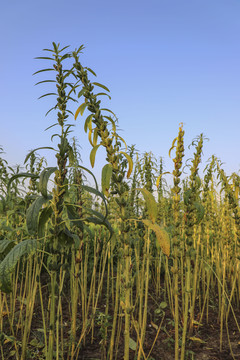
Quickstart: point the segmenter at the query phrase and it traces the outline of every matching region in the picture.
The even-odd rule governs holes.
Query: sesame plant
[[[103,105],[105,99],[111,97],[108,87],[96,81],[95,71],[81,64],[82,45],[75,50],[54,43],[37,60],[51,65],[36,72],[34,76],[41,77],[48,73],[47,79],[40,78],[37,84],[49,88],[40,98],[52,98],[56,100],[49,112],[55,120],[45,129],[52,132],[50,146],[40,146],[28,153],[25,160],[25,168],[10,166],[4,158],[3,148],[0,149],[0,348],[2,359],[64,359],[75,360],[89,357],[105,360],[122,359],[127,360],[158,359],[165,355],[176,360],[193,358],[202,348],[211,355],[211,346],[215,345],[213,354],[222,357],[228,352],[233,359],[240,358],[236,341],[240,331],[238,313],[240,301],[239,245],[240,233],[239,189],[240,178],[237,172],[227,176],[219,159],[212,156],[202,171],[204,137],[201,133],[188,148],[194,153],[190,162],[184,158],[185,146],[183,125],[180,124],[177,137],[173,141],[168,154],[173,154],[173,169],[165,169],[163,157],[158,158],[150,152],[139,153],[135,145],[129,146],[119,134],[118,119],[114,112]],[[79,141],[73,130],[76,122],[80,123],[88,138],[91,148],[89,156],[92,169],[100,157],[99,147],[104,150],[105,160],[99,184],[92,171],[82,164]],[[49,167],[45,158],[38,154],[43,150],[55,153],[55,166]],[[218,340],[209,346],[209,334],[213,327],[218,330]]]

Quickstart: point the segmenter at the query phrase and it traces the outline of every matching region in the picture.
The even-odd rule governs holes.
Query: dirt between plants
[[[233,359],[240,360],[240,334],[234,319],[232,315],[229,315],[228,324],[229,341],[228,338],[227,329],[224,327],[222,339],[222,351],[220,351],[220,326],[217,320],[217,315],[213,310],[209,315],[208,323],[202,321],[202,326],[197,329],[196,327],[191,337],[187,339],[185,360],[231,360]],[[146,359],[150,351],[155,340],[155,344],[148,359],[149,360],[174,360],[174,327],[170,320],[172,315],[166,311],[165,315],[165,319],[156,341],[157,330],[151,323],[151,308],[149,308],[149,323],[146,330],[146,336],[144,344],[144,350]],[[95,336],[93,344],[88,338],[83,348],[82,348],[78,359],[85,360],[102,360],[99,344],[101,340],[99,336]],[[124,360],[123,352],[124,346],[123,335],[119,342],[119,346],[116,360]],[[136,360],[136,356],[135,351],[130,350],[130,360]],[[240,312],[235,312],[235,315],[238,321],[240,320]],[[137,340],[133,329],[132,334],[132,339]],[[161,322],[159,318],[158,325]],[[144,359],[143,355],[141,359]],[[152,309],[153,314],[154,309]]]

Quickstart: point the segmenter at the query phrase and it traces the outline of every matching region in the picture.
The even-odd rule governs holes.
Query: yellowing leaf
[[[127,153],[120,151],[120,153],[124,155],[126,158],[128,162],[129,168],[127,174],[127,178],[129,178],[132,172],[133,166],[133,161],[131,157]]]
[[[88,104],[84,102],[84,103],[81,104],[77,110],[75,114],[75,118],[74,116],[75,120],[76,120],[79,114],[79,112],[82,116],[85,109]]]
[[[169,151],[169,156],[171,159],[171,151],[174,149],[175,145],[176,140],[177,142],[177,137],[173,140],[172,145]]]
[[[195,337],[190,337],[189,339],[195,342],[202,343],[206,343],[206,342],[199,338]]]
[[[146,204],[149,216],[153,224],[154,223],[155,223],[157,216],[158,209],[157,207],[157,203],[154,197],[151,192],[150,192],[146,189],[140,188],[135,189],[140,191],[144,197]]]
[[[101,144],[94,146],[92,150],[91,149],[90,158],[91,166],[94,167],[96,152],[99,147]]]
[[[169,237],[167,232],[158,225],[153,223],[149,220],[143,219],[142,222],[150,229],[155,232],[157,240],[157,243],[161,248],[164,254],[169,257],[170,253],[170,242]]]

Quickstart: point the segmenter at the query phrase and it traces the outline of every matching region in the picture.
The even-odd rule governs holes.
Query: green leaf
[[[134,351],[136,351],[137,347],[137,344],[130,336],[129,341],[129,348]]]
[[[140,191],[144,197],[146,204],[149,216],[152,222],[155,223],[157,217],[158,209],[157,203],[154,197],[151,192],[150,193],[147,189],[139,188],[135,189],[139,191]]]
[[[42,80],[44,81],[40,81],[35,84],[36,85],[43,83],[47,83],[50,82],[52,83],[52,82],[56,83],[56,80]]]
[[[4,292],[8,293],[12,291],[11,284],[11,273],[13,272],[18,261],[22,256],[27,255],[29,256],[34,254],[37,250],[38,246],[41,243],[35,239],[31,239],[29,240],[25,240],[16,245],[7,255],[4,259],[0,264],[0,289]]]
[[[81,104],[77,110],[74,117],[75,119],[76,120],[79,114],[79,112],[82,116],[85,109],[88,104],[89,103],[85,102]]]
[[[83,166],[79,165],[76,167],[83,169],[85,171],[86,171],[91,175],[92,175],[93,178],[95,183],[96,189],[97,190],[98,190],[98,186],[96,178],[92,172],[87,168]]]
[[[106,86],[96,82],[91,83],[96,86],[100,87],[109,92],[111,91],[106,87]]]
[[[92,167],[94,167],[96,153],[98,149],[101,144],[97,144],[99,145],[94,146],[92,150],[91,149],[90,158],[90,162]]]
[[[85,67],[83,68],[87,70],[95,76],[97,76],[95,72],[90,68],[89,67]]]
[[[133,168],[133,161],[130,155],[129,155],[125,152],[120,151],[120,153],[124,155],[126,158],[128,162],[129,168],[127,174],[127,178],[129,178],[132,172]]]
[[[45,226],[48,220],[51,219],[51,214],[52,216],[53,211],[51,206],[50,206],[43,208],[39,216],[38,223],[38,229],[37,227],[38,234],[38,238],[43,238],[45,233]]]
[[[111,122],[112,126],[112,130],[115,134],[116,130],[116,125],[114,120],[109,116],[102,116],[107,119]]]
[[[47,167],[41,172],[39,180],[39,191],[41,192],[42,196],[46,198],[48,197],[47,190],[47,186],[49,178],[52,174],[53,173],[57,170],[57,167]]]
[[[97,126],[94,130],[93,137],[93,145],[96,146],[97,144],[98,134],[98,130]]]
[[[37,148],[29,152],[25,159],[24,164],[26,163],[32,154],[33,153],[38,150],[43,149],[48,149],[56,151],[54,148],[50,147],[41,147]]]
[[[40,99],[47,96],[52,95],[58,96],[57,95],[56,93],[48,93],[46,94],[45,94],[39,97],[38,99]]]
[[[67,212],[68,216],[69,219],[71,224],[78,227],[83,231],[83,222],[79,215],[76,211],[74,205],[70,204],[66,204],[67,208]]]
[[[108,94],[104,93],[100,92],[102,93],[97,93],[95,96],[95,97],[103,95],[107,96],[111,101],[111,98]]]
[[[18,178],[23,177],[28,178],[26,177],[34,178],[38,178],[39,176],[39,175],[28,173],[18,173],[11,177],[8,183],[7,190],[9,191],[11,183]]]
[[[102,190],[103,194],[107,196],[109,195],[108,191],[110,186],[111,176],[112,178],[112,166],[111,164],[107,164],[103,167],[102,171],[102,175],[101,182]]]
[[[68,152],[69,162],[69,166],[71,166],[69,167],[74,166],[75,160],[74,154],[72,146],[69,145]]]
[[[99,191],[98,190],[88,186],[84,185],[81,187],[86,191],[92,193],[97,196],[101,197],[104,203],[106,212],[105,218],[107,217],[108,211],[106,201],[104,195]]]
[[[141,221],[150,229],[155,233],[157,241],[157,245],[159,245],[163,252],[168,258],[170,254],[170,242],[169,237],[167,232],[158,225],[153,223],[150,220],[144,219]]]
[[[0,240],[0,254],[4,254],[2,253],[7,252],[13,247],[14,247],[15,242],[14,240],[2,239],[4,240]]]
[[[99,110],[101,111],[105,111],[109,112],[114,115],[115,118],[117,118],[115,114],[116,113],[114,113],[110,110],[106,108],[102,108],[102,109]]]
[[[84,87],[79,91],[78,95],[78,99],[79,98],[83,95],[86,90]]]
[[[43,69],[38,71],[33,74],[34,75],[38,73],[44,72],[47,71],[54,71],[54,69],[53,68],[49,68],[47,69]]]
[[[86,118],[84,126],[84,130],[87,134],[87,129],[91,130],[90,129],[92,128],[91,124],[93,116],[93,114],[91,114]]]
[[[198,202],[194,202],[194,204],[193,204],[196,210],[196,216],[198,225],[199,224],[203,218],[205,213],[205,209],[203,205],[202,204]]]
[[[38,225],[38,223],[39,213],[42,208],[43,204],[44,204],[49,201],[52,197],[50,196],[47,198],[40,196],[31,204],[27,211],[26,216],[26,221],[28,232],[33,234],[37,231]]]

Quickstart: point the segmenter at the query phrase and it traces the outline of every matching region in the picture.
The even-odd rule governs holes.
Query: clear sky
[[[105,84],[111,91],[112,100],[103,102],[104,107],[108,107],[117,114],[122,135],[129,145],[134,144],[141,153],[151,151],[158,157],[164,157],[166,171],[172,171],[172,162],[167,155],[173,139],[177,136],[180,121],[184,123],[186,148],[194,138],[202,132],[209,139],[204,146],[204,164],[213,153],[225,163],[224,168],[228,174],[240,169],[240,0],[123,0],[119,1],[101,0],[84,1],[80,0],[62,0],[20,1],[1,1],[0,10],[0,28],[1,38],[0,63],[1,81],[0,92],[1,114],[0,123],[1,135],[0,142],[6,153],[5,157],[10,165],[23,164],[24,159],[29,150],[42,146],[51,146],[51,131],[45,132],[43,130],[54,122],[54,116],[45,117],[45,113],[55,104],[55,99],[51,98],[36,99],[43,94],[52,90],[51,86],[33,85],[38,81],[46,79],[45,74],[31,76],[35,71],[48,66],[47,62],[33,59],[38,56],[44,56],[42,48],[50,48],[53,41],[62,45],[71,45],[72,50],[84,43],[85,49],[81,59],[83,65],[92,68],[98,75],[96,81]],[[74,135],[79,139],[84,165],[89,166],[89,146],[83,127],[85,117],[78,119]],[[96,158],[96,173],[105,162],[104,152],[100,151]],[[49,165],[54,165],[54,157],[49,155]],[[191,157],[191,152],[186,151],[186,158]]]

